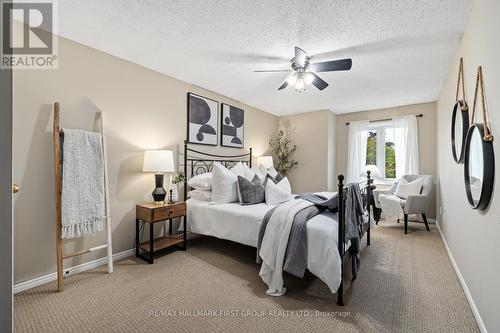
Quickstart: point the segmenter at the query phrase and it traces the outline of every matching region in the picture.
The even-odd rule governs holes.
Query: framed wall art
[[[212,145],[216,146],[218,143],[218,128],[217,124],[218,116],[218,102],[208,98],[197,95],[192,93],[188,93],[188,101],[187,106],[188,110],[187,121],[187,139],[189,143],[208,145]]]
[[[235,107],[227,104],[222,103],[221,122],[221,145],[227,147],[244,148],[244,110]]]

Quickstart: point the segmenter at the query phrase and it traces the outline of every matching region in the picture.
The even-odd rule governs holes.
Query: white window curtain
[[[393,118],[394,135],[396,170],[396,178],[398,179],[402,176],[408,174],[419,174],[419,160],[418,137],[418,128],[416,116],[405,116],[407,117]]]
[[[347,177],[347,182],[354,182],[358,180],[366,165],[367,141],[368,137],[369,121],[354,121],[349,123],[348,142],[348,154]]]

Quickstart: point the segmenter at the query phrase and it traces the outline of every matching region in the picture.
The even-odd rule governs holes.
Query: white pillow
[[[259,168],[260,173],[264,175],[264,177],[267,175],[268,171],[267,167],[266,169],[262,164],[260,164],[258,170]]]
[[[262,182],[265,178],[266,174],[261,172],[260,168],[256,166],[253,166],[250,170],[256,174],[261,180]]]
[[[214,163],[212,171],[212,189],[211,204],[218,204],[234,202],[238,201],[237,186],[237,174],[240,170],[238,164],[229,170],[219,163]],[[241,176],[245,176],[242,173]]]
[[[405,199],[410,195],[416,195],[420,194],[422,187],[422,182],[423,178],[419,178],[411,182],[408,182],[405,178],[401,178],[398,183],[396,190],[394,194],[398,197]]]
[[[213,173],[209,172],[207,173],[203,173],[195,176],[189,179],[187,183],[189,187],[200,190],[211,190],[212,186],[212,174]]]
[[[189,197],[196,200],[203,201],[210,201],[211,199],[211,197],[212,191],[204,190],[193,190],[189,192],[188,193],[188,197]]]
[[[245,177],[245,171],[242,162],[238,162],[230,169],[229,170],[234,174],[237,176],[240,176]]]
[[[259,170],[262,175],[263,173],[263,179],[268,174],[274,178],[278,175],[278,173],[274,167],[273,165],[270,169],[265,168],[262,164],[259,166]]]
[[[273,181],[269,180],[266,182],[265,191],[265,199],[267,205],[274,205],[291,200],[292,199],[291,190],[291,186],[286,176],[281,181],[276,184]]]
[[[279,174],[278,173],[274,167],[273,165],[272,167],[268,169],[268,174],[274,178],[277,178],[275,177]]]
[[[247,180],[252,181],[254,177],[256,174],[253,170],[248,167],[248,165],[244,164],[242,164],[244,172],[244,176]],[[261,178],[260,175],[259,178]]]

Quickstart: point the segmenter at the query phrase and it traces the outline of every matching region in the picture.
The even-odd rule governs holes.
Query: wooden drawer
[[[184,216],[186,213],[185,203],[181,205],[176,205],[159,208],[154,210],[153,213],[153,220],[156,221],[168,219],[178,217]]]
[[[144,221],[149,223],[161,221],[173,218],[185,216],[186,214],[186,205],[183,201],[183,203],[169,204],[162,206],[156,206],[151,204],[137,205],[136,210],[136,218]]]

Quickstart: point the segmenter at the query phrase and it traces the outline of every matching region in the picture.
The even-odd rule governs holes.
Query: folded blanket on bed
[[[311,219],[325,210],[325,208],[314,206],[310,206],[303,209],[296,214],[292,223],[292,227],[288,241],[284,265],[283,270],[295,276],[302,278],[307,267],[308,248],[307,237],[307,222]]]
[[[291,221],[282,221],[279,223],[291,223],[285,254],[282,270],[299,277],[303,277],[307,266],[307,222],[314,217],[327,209],[334,212],[338,210],[338,192],[329,198],[319,194],[310,193],[306,193],[296,196],[297,201],[304,200],[314,205],[306,205],[301,209],[294,212],[293,216],[287,215]],[[356,275],[358,263],[359,240],[362,236],[363,227],[367,223],[368,219],[367,213],[364,207],[359,184],[351,182],[348,186],[346,201],[345,238],[345,242],[351,241],[351,254],[356,257],[353,268],[353,274]],[[283,209],[278,206],[267,212],[260,227],[258,241],[257,251],[260,255],[260,251],[269,223],[274,216],[277,208]],[[277,295],[281,295],[280,292],[269,293],[267,294]],[[287,206],[293,207],[295,205],[288,202]],[[286,215],[281,214],[281,219]]]
[[[360,238],[362,227],[367,223],[368,219],[367,211],[365,210],[360,188],[358,183],[351,183],[347,185],[348,189],[346,197],[346,208],[345,231],[345,242],[352,241],[353,239]],[[328,198],[319,194],[311,193],[300,194],[295,198],[305,200],[313,203],[316,207],[328,209],[333,212],[337,212],[339,203],[338,200],[338,194],[336,191],[332,197]]]
[[[332,197],[328,198],[319,194],[311,193],[305,193],[296,196],[295,199],[302,199],[314,204],[301,210],[294,216],[285,255],[283,270],[295,276],[302,278],[307,267],[307,250],[308,246],[307,241],[307,222],[314,217],[327,209],[335,212],[338,208],[338,195],[336,192]],[[258,254],[268,223],[276,208],[276,207],[266,213],[264,217],[259,232],[257,250]]]
[[[329,198],[319,194],[311,193],[306,193],[297,195],[295,199],[302,199],[310,202],[315,205],[302,210],[296,214],[293,222],[285,257],[284,270],[285,271],[295,276],[302,278],[307,267],[307,247],[307,222],[314,217],[327,209],[334,212],[338,210],[338,193],[335,193]]]
[[[268,286],[267,294],[273,296],[282,296],[286,291],[283,285],[283,278],[282,276],[284,260],[292,225],[296,215],[302,210],[313,205],[313,204],[304,200],[299,199],[288,201],[276,207],[266,224],[262,239],[259,248],[259,255],[262,260],[262,265],[259,274],[263,280]]]
[[[315,193],[308,193],[300,194],[296,196],[296,199],[303,199],[312,203],[316,206],[319,207],[327,209],[331,211],[336,212],[338,209],[338,193],[336,192],[329,198],[328,198],[322,195]]]
[[[325,210],[315,206],[309,206],[299,211],[294,217],[285,254],[285,258],[283,266],[283,270],[298,277],[302,278],[307,267],[307,229],[307,221],[308,221]],[[259,232],[257,250],[257,254],[259,252],[268,223],[276,208],[276,207],[266,213],[263,219]]]
[[[79,130],[64,129],[63,154],[61,211],[62,215],[62,238],[76,238],[95,234],[103,228],[104,205],[104,164],[101,134]]]

